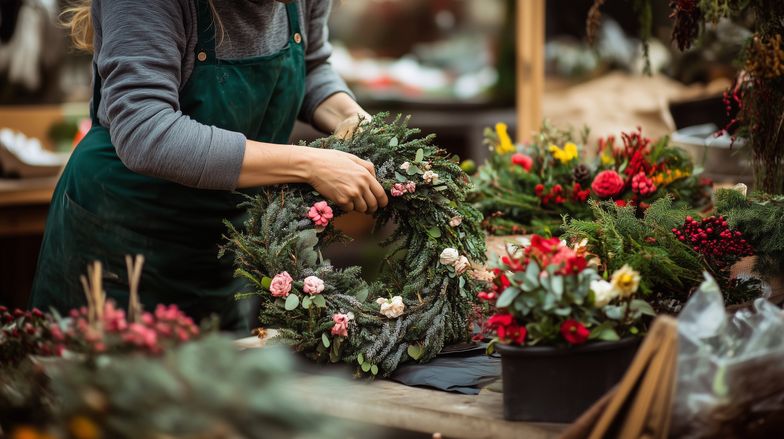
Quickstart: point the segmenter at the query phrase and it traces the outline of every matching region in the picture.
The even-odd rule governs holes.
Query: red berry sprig
[[[754,254],[753,248],[743,237],[742,232],[730,229],[726,220],[721,216],[712,216],[699,220],[687,215],[683,225],[679,228],[673,228],[672,231],[679,241],[691,246],[694,251],[704,256],[710,265],[714,266],[721,270],[725,270],[744,256],[750,256]]]
[[[657,188],[652,179],[651,179],[642,171],[633,176],[631,185],[633,192],[638,194],[642,196],[646,196],[655,192]]]

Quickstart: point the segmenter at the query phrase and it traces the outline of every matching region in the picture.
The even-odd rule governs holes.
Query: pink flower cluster
[[[326,227],[334,216],[333,211],[326,201],[320,201],[313,204],[309,210],[307,215],[309,219],[313,221],[316,226],[321,227]]]
[[[332,318],[334,325],[331,330],[332,335],[345,337],[348,336],[348,330],[349,318],[347,314],[335,313]]]
[[[405,183],[395,183],[392,187],[390,191],[393,197],[398,197],[403,195],[407,193],[414,193],[416,189],[416,185],[413,181],[409,181]]]
[[[159,304],[153,313],[146,312],[141,315],[139,322],[129,323],[126,318],[125,311],[116,307],[113,301],[108,301],[104,307],[103,318],[100,326],[89,325],[88,308],[84,307],[70,311],[72,322],[65,332],[60,334],[66,345],[78,351],[83,350],[99,353],[109,351],[132,349],[145,351],[152,354],[159,354],[168,346],[188,341],[199,334],[199,327],[174,304],[169,305]]]

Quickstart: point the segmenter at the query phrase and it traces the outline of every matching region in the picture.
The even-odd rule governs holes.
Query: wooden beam
[[[516,25],[516,51],[517,55],[516,64],[517,78],[516,87],[517,127],[517,141],[522,142],[530,140],[531,134],[539,128],[542,118],[542,100],[544,86],[545,0],[517,0]]]

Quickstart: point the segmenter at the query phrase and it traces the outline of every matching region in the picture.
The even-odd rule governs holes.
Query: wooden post
[[[517,0],[516,33],[516,50],[517,56],[516,63],[517,79],[516,83],[517,137],[518,142],[530,141],[531,133],[537,131],[542,121],[542,99],[544,86],[545,0]]]

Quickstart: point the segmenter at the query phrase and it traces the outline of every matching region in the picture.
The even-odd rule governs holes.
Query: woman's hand
[[[304,146],[281,145],[249,141],[246,144],[245,154],[237,187],[252,187],[288,183],[308,183],[326,198],[336,203],[345,211],[374,212],[377,208],[386,206],[388,200],[385,191],[376,179],[373,164],[348,153],[334,150],[312,148]]]
[[[345,152],[321,149],[312,149],[307,153],[312,157],[308,160],[311,165],[308,174],[308,183],[317,191],[328,199],[336,203],[345,211],[355,210],[364,213],[375,212],[377,208],[386,206],[388,202],[386,192],[376,179],[374,167],[372,163]]]

